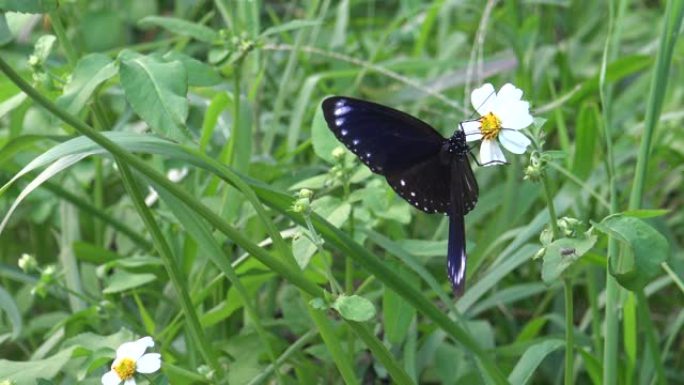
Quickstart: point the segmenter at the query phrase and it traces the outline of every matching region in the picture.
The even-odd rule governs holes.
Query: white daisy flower
[[[145,350],[154,346],[154,342],[152,338],[148,336],[140,339],[136,341],[123,343],[116,351],[116,357],[111,366],[111,370],[102,376],[101,380],[103,385],[118,385],[124,382],[124,385],[135,385],[136,382],[134,377],[135,373],[147,374],[155,372],[159,370],[161,366],[161,355],[157,353],[149,353],[145,354]]]
[[[529,112],[529,103],[521,99],[523,92],[510,83],[505,84],[497,93],[491,83],[487,83],[471,92],[471,103],[480,116],[479,119],[460,123],[465,133],[467,141],[482,140],[480,148],[480,162],[485,166],[505,163],[506,159],[496,139],[510,152],[516,154],[522,154],[531,143],[530,139],[519,131],[533,123],[533,118]]]

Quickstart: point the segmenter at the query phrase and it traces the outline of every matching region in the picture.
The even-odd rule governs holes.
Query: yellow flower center
[[[112,368],[118,375],[122,380],[127,380],[133,377],[136,368],[136,364],[134,360],[129,358],[122,358],[119,362],[115,362]]]
[[[498,135],[502,128],[500,119],[491,112],[490,112],[480,118],[481,126],[481,132],[483,136],[483,139],[490,140],[495,139]]]

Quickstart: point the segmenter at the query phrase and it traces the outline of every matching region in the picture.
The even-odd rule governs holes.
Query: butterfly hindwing
[[[427,123],[400,111],[379,104],[347,97],[335,96],[324,99],[322,106],[324,116],[328,126],[338,139],[375,173],[386,175],[408,169],[432,156],[438,156],[439,151],[445,139]]]
[[[438,157],[430,157],[408,169],[386,175],[387,180],[391,187],[403,198],[416,208],[427,213],[437,213],[448,214],[450,206],[450,179],[451,175],[448,164],[443,164]]]
[[[463,293],[465,286],[466,258],[464,216],[450,215],[449,236],[447,256],[447,275],[452,286],[453,291],[455,295],[459,296]]]
[[[451,283],[455,295],[460,295],[464,292],[465,283],[466,261],[467,260],[465,234],[464,215],[474,208],[478,198],[479,188],[469,163],[466,155],[451,161],[451,184],[450,188],[451,196],[451,205],[449,233],[447,261],[447,274]]]

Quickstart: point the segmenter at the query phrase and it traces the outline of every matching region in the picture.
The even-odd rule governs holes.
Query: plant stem
[[[213,350],[211,344],[204,333],[194,306],[190,297],[186,282],[183,278],[172,251],[151,213],[145,203],[138,184],[135,180],[127,164],[121,161],[117,161],[124,185],[133,203],[151,235],[155,246],[175,290],[188,325],[188,331],[193,341],[197,346],[203,358],[219,376],[223,375],[223,370],[217,359],[217,355]]]
[[[572,281],[567,275],[564,279],[565,322],[565,358],[564,381],[565,385],[573,385],[574,350],[574,323]],[[542,172],[541,180],[544,188],[553,236],[554,241],[561,236],[557,221],[557,217],[553,201],[553,195],[546,171]]]
[[[564,281],[565,317],[565,337],[566,341],[565,358],[565,362],[564,381],[565,385],[572,385],[574,382],[573,378],[574,356],[574,342],[573,301],[573,292],[572,283],[570,279],[566,277]]]
[[[549,214],[550,219],[550,223],[554,239],[557,239],[560,235],[560,233],[557,222],[557,217],[555,209],[553,202],[553,196],[550,184],[549,185],[548,178],[545,171],[541,178],[544,189],[547,202],[547,207]]]

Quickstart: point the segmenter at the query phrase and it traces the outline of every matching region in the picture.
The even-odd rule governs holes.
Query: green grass
[[[494,2],[313,0],[308,2],[226,1],[85,1],[57,2],[29,0],[0,2],[0,58],[0,207],[7,218],[0,235],[0,379],[22,384],[100,383],[120,344],[150,334],[162,356],[162,372],[138,377],[138,383],[163,384],[376,384],[671,384],[684,383],[682,346],[684,253],[682,93],[682,2],[519,1]],[[538,120],[527,132],[535,144],[525,156],[508,156],[508,167],[474,168],[481,190],[477,207],[465,217],[469,259],[465,295],[454,299],[444,271],[448,221],[416,211],[351,155],[332,156],[337,143],[321,119],[320,102],[327,94],[349,95],[384,103],[420,117],[447,135],[472,114],[468,92],[485,82],[520,86]],[[186,168],[187,176],[172,182],[166,173]],[[311,199],[297,194],[304,186],[314,192]],[[149,186],[159,198],[148,206]]]

